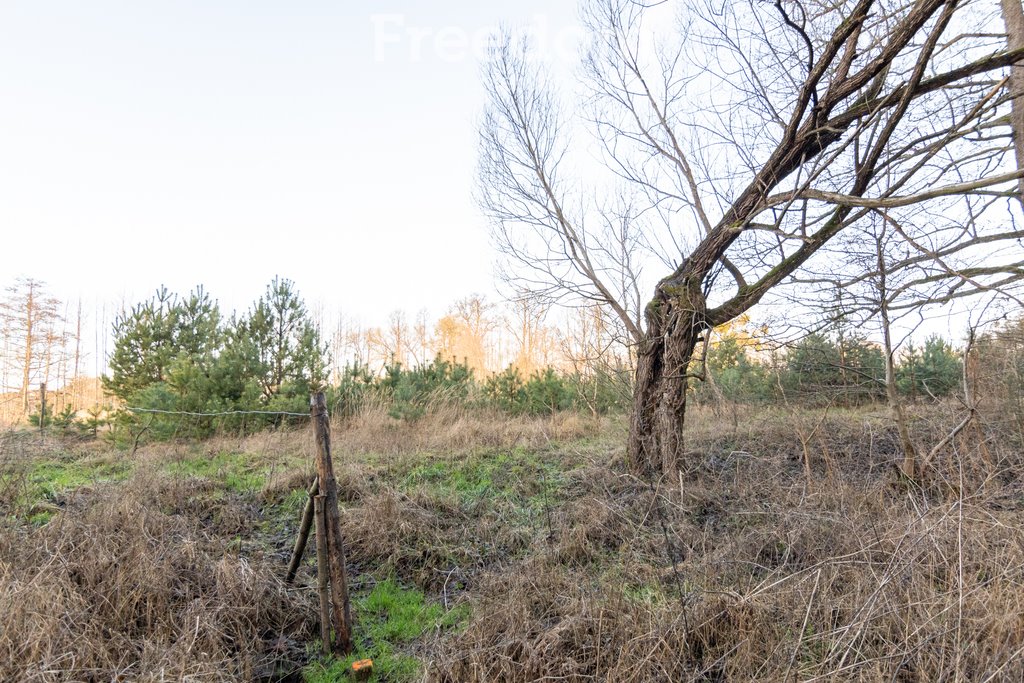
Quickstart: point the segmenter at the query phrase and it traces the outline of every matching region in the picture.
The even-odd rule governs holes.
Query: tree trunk
[[[636,381],[627,452],[630,464],[635,471],[644,475],[658,473],[674,480],[684,461],[684,431],[689,365],[702,333],[707,329],[705,300],[700,288],[701,278],[691,276],[662,281],[657,287],[655,297],[646,310],[647,330],[638,347]]]
[[[1018,170],[1024,170],[1024,62],[1010,67],[1008,89],[1012,98],[1011,111],[1011,124],[1016,162]],[[1011,51],[1024,47],[1024,9],[1020,0],[1001,0],[1002,13],[1007,36],[1007,46]],[[1024,204],[1024,177],[1018,181],[1018,199]]]
[[[27,416],[29,412],[29,397],[31,378],[31,371],[33,359],[34,333],[35,301],[35,287],[33,283],[29,283],[25,306],[25,325],[22,382],[22,409],[23,415]]]
[[[892,329],[890,313],[890,291],[888,287],[889,268],[886,259],[885,246],[887,223],[881,234],[876,236],[875,244],[878,273],[876,288],[878,296],[881,327],[883,335],[883,347],[885,363],[885,385],[887,401],[891,417],[896,425],[903,455],[900,465],[901,473],[910,481],[918,481],[919,468],[916,448],[910,435],[906,414],[897,386],[895,359],[895,350],[892,340]]]
[[[72,396],[73,406],[75,410],[79,410],[85,407],[82,395],[82,388],[80,380],[80,372],[82,329],[82,307],[81,298],[79,298],[76,320],[74,363],[72,378],[73,393]]]
[[[918,481],[919,468],[917,462],[917,451],[910,434],[906,414],[898,390],[896,382],[896,373],[889,321],[885,305],[883,305],[883,333],[885,360],[885,374],[886,394],[892,420],[896,425],[903,455],[900,465],[900,470],[905,477],[912,481]]]

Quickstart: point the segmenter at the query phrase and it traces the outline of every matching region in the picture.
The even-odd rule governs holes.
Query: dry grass
[[[303,654],[302,644],[312,631],[314,610],[309,594],[286,590],[278,578],[279,566],[269,558],[234,554],[220,525],[232,526],[231,517],[242,518],[245,512],[224,504],[219,516],[203,520],[195,503],[212,494],[213,483],[141,471],[124,484],[103,486],[76,497],[49,524],[34,530],[6,525],[0,528],[0,681],[121,680],[251,680],[266,678]]]
[[[812,486],[803,479],[800,439],[774,418],[743,432],[708,423],[697,425],[691,442],[696,466],[681,483],[653,495],[647,483],[633,479],[614,463],[579,474],[580,494],[561,507],[555,542],[535,545],[537,552],[482,576],[474,592],[475,616],[464,634],[441,639],[428,676],[435,681],[548,680],[573,681],[723,681],[836,680],[863,681],[1022,680],[1024,673],[1024,542],[1019,481],[1013,472],[990,473],[982,482],[949,488],[947,471],[930,491],[912,490],[891,478],[892,436],[868,413],[830,417],[815,450]],[[978,460],[977,446],[963,441],[955,459],[957,472]],[[673,569],[661,524],[663,518],[676,562]]]
[[[445,609],[468,609],[460,629],[438,628],[401,650],[420,658],[427,681],[995,681],[1024,679],[1024,488],[1020,475],[1021,444],[988,423],[964,432],[942,456],[926,488],[912,487],[893,476],[898,444],[883,415],[869,411],[833,411],[826,415],[773,410],[693,415],[688,469],[678,482],[649,482],[631,475],[623,460],[623,422],[564,416],[549,420],[501,418],[452,409],[438,410],[409,426],[370,409],[334,428],[334,446],[350,567],[356,589],[387,577],[422,590]],[[0,532],[0,679],[5,680],[254,680],[305,662],[316,618],[308,566],[293,591],[278,581],[294,533],[295,495],[310,479],[308,434],[283,432],[193,444],[164,445],[139,451],[137,471],[124,483],[91,485],[59,501],[62,511],[38,529],[10,517]],[[237,451],[259,487],[224,489],[234,464],[215,475],[170,476],[168,468]],[[953,407],[918,410],[916,438],[935,441],[957,418]],[[808,452],[810,483],[802,461]]]
[[[576,440],[600,429],[600,421],[574,413],[560,413],[546,419],[525,416],[513,417],[497,411],[476,410],[455,404],[442,403],[434,406],[422,419],[409,423],[389,417],[387,405],[368,402],[357,415],[343,421],[335,420],[333,437],[339,450],[349,453],[412,454],[507,448],[517,445],[534,448],[541,447],[552,441]]]

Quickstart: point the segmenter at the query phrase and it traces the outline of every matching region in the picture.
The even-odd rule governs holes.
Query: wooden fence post
[[[331,651],[330,630],[330,601],[327,538],[324,515],[323,496],[318,494],[311,498],[315,512],[317,567],[317,582],[320,612],[322,651],[325,656]]]
[[[46,382],[40,384],[40,396],[41,402],[39,416],[40,435],[44,432],[45,421],[46,417]]]
[[[327,551],[334,627],[334,651],[342,654],[349,654],[352,648],[351,639],[351,615],[346,572],[345,557],[341,534],[336,481],[334,476],[331,452],[329,419],[324,392],[317,392],[311,396],[311,413],[317,449],[317,465],[320,494],[323,498],[323,513],[326,535],[324,546]],[[318,538],[318,547],[322,541]]]
[[[313,523],[314,515],[314,497],[319,493],[319,480],[316,476],[308,491],[308,495],[305,505],[299,531],[286,574],[286,583],[291,583],[297,574]],[[316,538],[320,538],[318,530]]]

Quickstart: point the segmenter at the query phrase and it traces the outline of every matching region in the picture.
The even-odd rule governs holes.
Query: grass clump
[[[355,661],[371,658],[374,663],[372,681],[407,681],[415,679],[422,669],[422,663],[408,652],[408,645],[434,630],[449,628],[459,623],[466,615],[465,608],[446,611],[440,604],[428,602],[425,594],[415,589],[404,588],[390,578],[376,584],[369,594],[356,600],[354,605],[355,637],[355,652],[347,657],[326,662],[316,662],[305,668],[304,677],[307,683],[331,683],[348,680],[348,672]]]
[[[546,492],[546,488],[557,487],[564,479],[562,469],[554,463],[544,461],[537,452],[518,447],[508,451],[467,456],[463,459],[433,459],[414,466],[406,473],[401,488],[408,490],[423,487],[443,495],[453,496],[461,506],[474,505],[483,500],[524,504],[528,507],[541,501],[534,499]]]
[[[26,519],[35,526],[45,524],[59,508],[68,493],[89,485],[124,481],[132,471],[132,465],[125,460],[52,458],[35,462],[19,463],[6,463],[0,466],[0,510],[18,518]]]
[[[266,481],[268,473],[266,468],[254,462],[248,454],[224,451],[211,455],[200,455],[166,463],[165,468],[169,473],[181,476],[191,476],[203,478],[220,483],[229,491],[240,494],[250,493],[260,490]]]

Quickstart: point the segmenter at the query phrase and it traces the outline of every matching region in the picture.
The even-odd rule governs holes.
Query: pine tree
[[[171,364],[176,356],[175,339],[178,312],[177,297],[161,285],[152,298],[136,305],[116,317],[113,325],[114,348],[109,361],[111,374],[103,378],[104,389],[123,401],[127,401],[141,390],[152,384],[165,381]]]
[[[937,335],[927,338],[922,354],[923,368],[923,380],[935,395],[944,396],[951,394],[960,387],[962,374],[962,361],[959,354],[953,349],[947,341]]]
[[[223,346],[224,334],[218,305],[200,285],[184,300],[161,286],[152,298],[135,306],[114,321],[114,349],[110,361],[111,375],[103,379],[106,390],[125,402],[147,403],[139,398],[145,393],[153,400],[158,400],[163,408],[203,410],[219,390],[215,381],[215,369]]]
[[[248,375],[257,382],[264,401],[269,403],[280,397],[287,402],[296,397],[307,398],[310,391],[322,388],[327,380],[329,361],[329,349],[309,314],[292,281],[275,277],[247,317],[239,321],[232,342],[231,355],[242,362]]]

